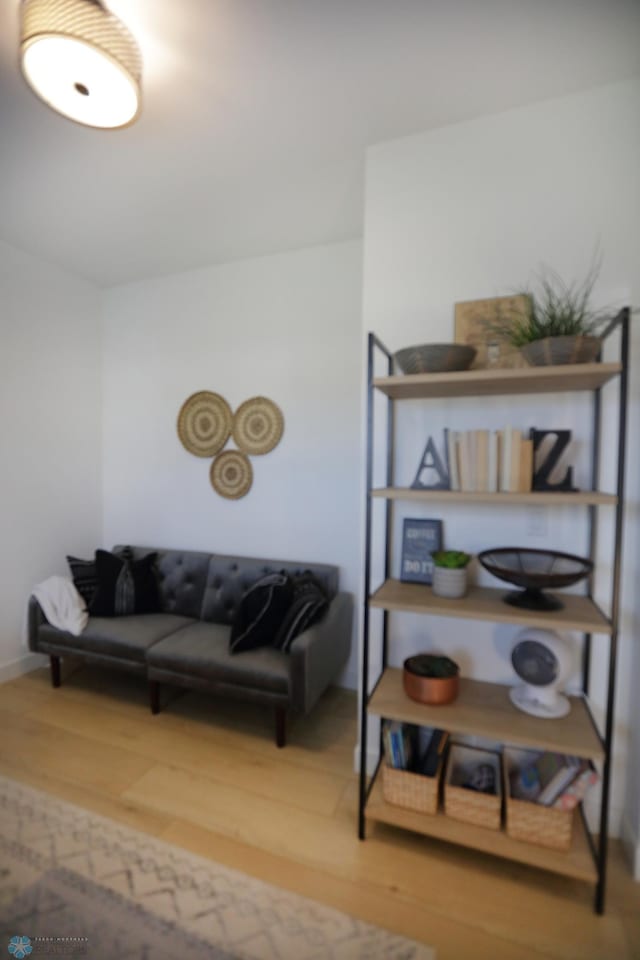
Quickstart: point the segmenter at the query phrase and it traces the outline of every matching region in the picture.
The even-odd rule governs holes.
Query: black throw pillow
[[[230,653],[235,654],[272,644],[292,600],[292,585],[289,577],[282,572],[264,576],[250,587],[242,597],[232,626],[230,640]]]
[[[308,571],[292,579],[293,594],[291,604],[282,622],[279,630],[272,644],[284,652],[289,652],[293,640],[308,628],[321,619],[329,608],[329,601],[326,589],[316,577]]]
[[[74,585],[85,602],[88,609],[98,588],[98,575],[95,557],[89,560],[67,555],[66,559],[68,563]],[[130,547],[124,547],[121,551],[116,551],[115,555],[132,559],[132,552]]]
[[[157,553],[153,552],[131,562],[135,590],[134,613],[139,614],[162,612],[157,565],[156,567]]]
[[[133,559],[131,550],[125,550],[120,555],[101,550],[96,550],[95,558],[98,586],[89,607],[89,615],[107,617],[156,612],[160,611],[160,599],[155,564],[157,553],[150,553],[137,560]]]

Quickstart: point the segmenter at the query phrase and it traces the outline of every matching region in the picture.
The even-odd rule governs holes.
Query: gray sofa
[[[152,713],[158,713],[160,687],[163,683],[252,700],[274,707],[277,746],[284,746],[286,737],[286,714],[289,709],[308,713],[329,684],[336,680],[350,653],[353,610],[352,595],[339,591],[339,574],[336,566],[259,559],[147,547],[132,547],[134,559],[156,551],[162,612],[118,617],[91,617],[83,633],[76,637],[49,624],[34,596],[29,601],[28,630],[30,650],[50,656],[52,684],[60,686],[60,659],[69,656],[138,673],[148,679]],[[295,575],[310,570],[324,585],[330,597],[330,607],[321,621],[296,637],[288,654],[269,646],[233,655],[229,653],[229,640],[232,622],[244,591],[263,575],[282,571]]]

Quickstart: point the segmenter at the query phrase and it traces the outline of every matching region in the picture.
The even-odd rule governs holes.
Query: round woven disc
[[[251,488],[253,477],[252,468],[249,460],[244,454],[234,450],[228,450],[218,455],[214,460],[210,469],[210,478],[212,486],[221,496],[231,499],[238,499],[246,495]]]
[[[230,435],[232,422],[232,412],[225,399],[218,394],[207,391],[200,391],[190,396],[181,407],[178,417],[177,429],[179,437],[184,447],[192,454],[202,457],[209,457],[219,453]]]
[[[259,455],[268,453],[280,442],[284,427],[284,420],[281,410],[273,401],[263,397],[254,397],[242,403],[235,413],[233,423],[233,438],[238,447],[247,454]]]

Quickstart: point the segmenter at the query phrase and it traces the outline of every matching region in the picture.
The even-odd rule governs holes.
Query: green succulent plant
[[[464,568],[471,561],[471,556],[463,551],[447,550],[441,550],[433,553],[432,556],[433,561],[436,566],[454,569]]]
[[[459,667],[457,663],[448,657],[443,655],[427,654],[417,654],[407,659],[405,663],[405,668],[414,675],[431,678],[445,678],[456,676],[459,672]]]

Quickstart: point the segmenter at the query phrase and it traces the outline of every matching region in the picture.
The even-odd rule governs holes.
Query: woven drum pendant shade
[[[23,0],[21,7],[21,66],[26,80],[37,95],[56,111],[73,120],[86,125],[112,129],[129,125],[135,120],[140,110],[142,60],[136,41],[127,28],[97,0]]]

